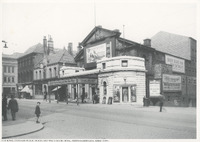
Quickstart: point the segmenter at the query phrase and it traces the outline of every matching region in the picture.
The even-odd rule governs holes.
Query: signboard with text
[[[163,74],[162,83],[163,81],[163,91],[181,91],[181,82],[182,84],[181,76],[175,75],[173,75]]]
[[[150,80],[149,83],[150,96],[159,96],[160,94],[160,80]]]
[[[172,56],[166,55],[165,56],[165,60],[166,64],[172,65],[172,71],[176,72],[185,73],[185,61],[182,59],[177,58]]]

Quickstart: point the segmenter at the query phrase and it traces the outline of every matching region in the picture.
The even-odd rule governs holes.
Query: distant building
[[[179,35],[161,31],[155,35],[151,38],[151,43],[152,47],[156,49],[157,53],[156,51],[154,62],[155,66],[155,79],[161,79],[162,85],[161,92],[165,95],[166,99],[167,100],[165,104],[171,104],[179,106],[196,106],[196,40],[190,37]],[[166,83],[166,79],[170,80],[171,78],[171,82]]]
[[[2,92],[8,96],[10,97],[10,95],[17,95],[17,89],[16,85],[18,81],[18,67],[17,60],[15,56],[13,56],[2,54]]]

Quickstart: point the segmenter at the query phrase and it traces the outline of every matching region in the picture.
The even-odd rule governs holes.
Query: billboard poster
[[[159,96],[160,94],[160,80],[150,80],[149,83],[150,96]]]
[[[181,82],[182,84],[181,76],[175,75],[171,75],[163,74],[163,79],[162,77],[163,81],[163,91],[181,91]]]
[[[185,73],[185,61],[182,59],[177,58],[172,56],[166,55],[165,56],[165,60],[166,64],[172,65],[172,71],[176,72]]]
[[[105,43],[103,44],[102,44],[88,48],[86,50],[86,55],[87,59],[86,62],[89,63],[95,62],[102,59],[102,58],[106,57],[106,43]]]

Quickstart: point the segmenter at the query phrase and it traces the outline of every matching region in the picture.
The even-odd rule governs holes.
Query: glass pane
[[[113,102],[120,102],[120,86],[114,86],[114,91],[113,98]]]

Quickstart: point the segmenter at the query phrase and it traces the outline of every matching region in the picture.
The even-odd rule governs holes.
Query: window
[[[37,80],[37,70],[36,73],[35,79]]]
[[[7,81],[7,77],[4,77],[4,83],[8,82]]]
[[[75,70],[75,72],[79,72],[79,70]]]
[[[56,78],[57,74],[57,70],[55,66],[54,71],[54,75]]]
[[[14,73],[14,67],[12,67],[12,73]]]
[[[13,76],[12,79],[13,84],[15,81]]]
[[[7,66],[4,66],[4,73],[6,73],[6,70]]]
[[[64,77],[64,69],[62,72],[62,73]]]
[[[52,78],[52,71],[50,67],[49,70],[49,77]]]
[[[128,61],[126,60],[122,60],[122,65],[121,63],[122,67],[128,67]]]
[[[39,72],[39,79],[41,79],[41,69]]]
[[[102,63],[102,69],[105,69],[106,67],[106,63]]]
[[[10,77],[8,77],[8,82],[10,82]]]
[[[103,89],[104,95],[107,95],[107,84],[104,80],[103,85]]]
[[[106,46],[106,57],[109,58],[110,58],[110,43],[107,43]]]
[[[10,67],[8,65],[8,73],[10,73]]]

